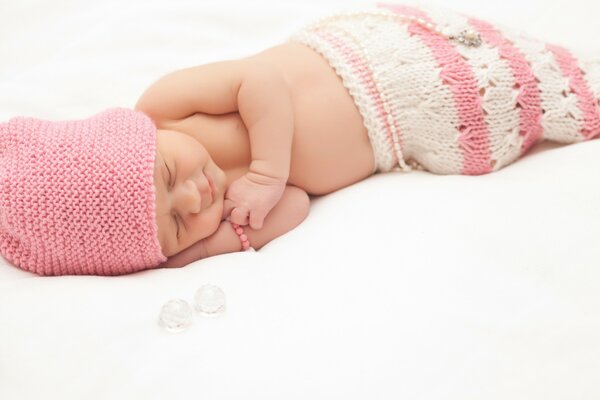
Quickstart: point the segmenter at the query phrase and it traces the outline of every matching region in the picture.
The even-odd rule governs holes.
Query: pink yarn
[[[449,85],[454,97],[459,119],[458,129],[460,133],[457,142],[463,156],[463,167],[460,174],[475,175],[488,173],[492,171],[490,160],[491,155],[488,130],[481,105],[481,99],[478,93],[477,82],[473,72],[464,59],[454,50],[454,46],[445,38],[420,25],[414,23],[409,25],[408,31],[421,39],[425,45],[429,47],[434,57],[442,68],[440,75]],[[419,17],[431,23],[433,22],[428,15],[417,7],[409,6],[396,6],[391,9],[398,13]]]
[[[0,251],[7,260],[25,270],[41,275],[87,274],[102,275],[117,275],[131,273],[155,267],[166,260],[160,249],[155,213],[154,169],[156,146],[156,127],[150,118],[143,113],[123,108],[113,108],[83,120],[53,122],[27,117],[16,117],[0,125]]]

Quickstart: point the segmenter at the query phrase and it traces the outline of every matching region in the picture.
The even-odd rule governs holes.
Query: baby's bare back
[[[320,55],[304,45],[290,43],[268,49],[256,56],[279,66],[284,73],[292,94],[294,106],[294,132],[291,169],[289,182],[304,189],[311,194],[325,194],[359,181],[371,175],[374,169],[374,156],[362,118],[350,95],[333,69]]]

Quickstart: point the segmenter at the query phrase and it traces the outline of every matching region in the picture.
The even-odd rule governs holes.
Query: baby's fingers
[[[257,230],[262,228],[263,223],[266,216],[264,212],[253,211],[249,216],[249,224],[251,228]]]
[[[249,210],[243,207],[235,207],[231,213],[230,220],[232,222],[243,226],[248,225]]]
[[[228,199],[225,199],[223,205],[222,219],[225,219],[230,216],[230,215],[232,211],[235,207],[235,203],[232,201]]]

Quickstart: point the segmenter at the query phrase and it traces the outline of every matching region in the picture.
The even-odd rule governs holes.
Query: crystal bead
[[[480,34],[472,30],[464,30],[456,37],[451,35],[450,39],[454,40],[458,40],[462,44],[467,46],[476,47],[480,46],[482,44],[482,40]]]
[[[225,310],[225,296],[223,291],[218,287],[210,284],[200,287],[197,291],[194,300],[195,300],[194,307],[197,312],[205,316],[216,316],[222,314]]]
[[[465,38],[468,40],[472,40],[476,39],[476,33],[474,31],[470,30],[466,30],[464,33]]]
[[[159,316],[159,325],[168,332],[175,333],[180,332],[188,328],[192,322],[192,310],[190,306],[186,301],[179,299],[173,299],[165,303],[161,309]]]

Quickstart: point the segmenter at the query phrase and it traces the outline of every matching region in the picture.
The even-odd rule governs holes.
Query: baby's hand
[[[230,216],[230,221],[239,225],[245,226],[249,224],[252,229],[261,229],[265,218],[281,198],[286,186],[286,180],[267,176],[253,171],[249,171],[243,176],[231,183],[226,193],[224,202],[223,217]]]

